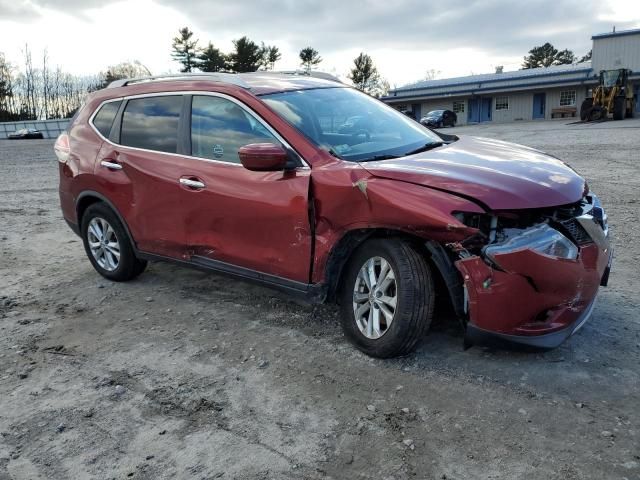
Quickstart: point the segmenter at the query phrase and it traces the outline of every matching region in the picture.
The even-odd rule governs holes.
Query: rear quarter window
[[[127,102],[123,115],[121,128],[120,143],[126,146],[171,153],[177,153],[178,133],[180,114],[182,109],[183,97],[178,95],[160,96],[132,99]]]
[[[105,103],[99,110],[93,119],[93,124],[103,137],[108,138],[110,131],[119,108],[121,104],[121,101],[115,101],[113,102]]]

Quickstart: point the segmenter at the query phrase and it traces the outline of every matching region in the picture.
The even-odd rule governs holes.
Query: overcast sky
[[[0,0],[0,49],[14,65],[22,62],[21,50],[28,42],[36,62],[40,61],[42,49],[47,49],[51,63],[75,74],[91,74],[103,71],[110,65],[129,60],[139,60],[155,74],[178,70],[179,66],[170,58],[171,42],[180,27],[189,26],[204,46],[209,40],[224,51],[231,51],[233,39],[246,35],[254,41],[278,46],[283,54],[275,69],[297,69],[299,49],[311,45],[324,57],[319,69],[345,77],[355,56],[362,50],[371,55],[380,72],[393,85],[400,85],[424,78],[426,70],[437,70],[439,78],[493,72],[496,65],[504,65],[505,71],[519,68],[522,58],[530,48],[548,41],[560,49],[569,48],[580,57],[591,48],[591,35],[608,31],[615,25],[617,30],[640,28],[640,0],[462,0],[432,1],[425,0],[365,1],[326,0],[315,2],[304,0],[221,1],[215,0]]]

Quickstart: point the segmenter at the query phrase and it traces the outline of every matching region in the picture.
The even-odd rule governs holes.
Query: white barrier
[[[57,119],[55,120],[41,120],[27,121],[5,122],[0,122],[0,139],[6,139],[10,133],[12,133],[17,130],[28,128],[39,130],[45,139],[55,139],[63,131],[67,128],[70,119]]]

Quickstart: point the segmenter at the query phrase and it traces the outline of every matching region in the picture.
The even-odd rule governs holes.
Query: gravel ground
[[[640,120],[569,126],[566,120],[504,125],[484,125],[446,129],[447,133],[496,137],[536,147],[564,159],[585,175],[608,209],[616,253],[610,286],[602,290],[593,317],[582,330],[553,352],[532,353],[474,348],[463,352],[461,331],[451,322],[439,322],[411,356],[383,362],[359,354],[342,336],[334,309],[296,304],[271,291],[214,275],[155,263],[138,280],[125,284],[109,283],[92,270],[79,241],[62,220],[57,197],[57,166],[50,141],[0,142],[0,479],[79,478],[304,479],[640,479],[640,372],[640,309],[638,265],[640,258]]]

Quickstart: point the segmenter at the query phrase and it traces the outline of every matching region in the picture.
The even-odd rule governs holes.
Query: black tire
[[[87,208],[82,217],[81,226],[81,234],[86,254],[94,268],[99,274],[108,279],[114,281],[126,281],[134,279],[144,271],[147,265],[147,261],[136,258],[131,241],[124,227],[118,217],[106,203],[94,203]],[[102,267],[94,256],[89,245],[89,236],[88,232],[91,221],[96,218],[105,220],[110,225],[114,232],[119,246],[120,257],[116,269],[110,270]]]
[[[613,120],[623,120],[625,117],[625,96],[618,96],[614,98],[613,115]]]
[[[588,120],[590,121],[594,121],[603,120],[607,118],[608,113],[606,107],[601,107],[597,105],[590,110]]]
[[[387,358],[409,354],[428,329],[432,319],[434,303],[434,289],[430,268],[425,258],[407,242],[398,238],[389,239],[373,239],[366,242],[354,253],[345,270],[341,285],[340,296],[341,320],[345,335],[358,349],[370,356],[380,358]],[[358,327],[354,310],[354,289],[360,270],[368,260],[377,257],[387,261],[393,270],[395,278],[395,290],[396,306],[392,319],[382,335],[376,339],[368,338]]]
[[[582,102],[580,110],[580,117],[581,121],[586,121],[589,119],[591,110],[593,106],[593,98],[587,98]]]

